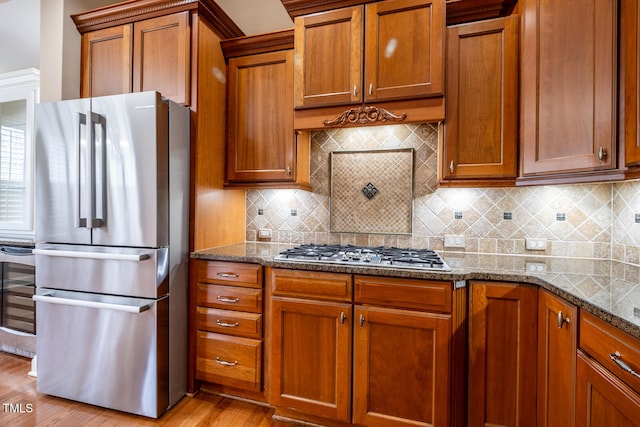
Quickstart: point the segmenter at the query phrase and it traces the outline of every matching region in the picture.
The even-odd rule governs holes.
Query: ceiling
[[[0,73],[32,67],[39,68],[40,23],[40,2],[50,0],[0,0]],[[281,0],[214,0],[224,10],[246,35],[251,35],[270,32],[293,27],[293,22],[282,5]],[[105,3],[115,3],[123,0],[113,0]]]

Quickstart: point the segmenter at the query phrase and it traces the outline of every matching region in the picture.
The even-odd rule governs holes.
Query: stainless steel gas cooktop
[[[428,249],[417,249],[386,247],[370,247],[347,245],[325,245],[305,244],[283,251],[273,259],[278,261],[333,264],[363,266],[400,268],[439,271],[450,271],[449,267],[436,251]]]

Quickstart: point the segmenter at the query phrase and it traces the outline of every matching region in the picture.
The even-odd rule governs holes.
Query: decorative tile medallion
[[[357,151],[331,151],[331,187],[330,210],[330,232],[393,234],[411,234],[412,227],[413,149],[396,149],[392,150]]]

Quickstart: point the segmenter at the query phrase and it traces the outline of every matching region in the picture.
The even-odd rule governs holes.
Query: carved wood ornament
[[[406,119],[406,113],[404,113],[397,115],[387,110],[373,106],[361,106],[344,111],[332,120],[323,120],[324,126],[334,126],[360,124],[368,124],[378,122],[394,121],[398,122]]]

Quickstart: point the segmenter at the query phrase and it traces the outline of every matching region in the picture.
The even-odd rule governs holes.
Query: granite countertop
[[[412,270],[387,267],[365,267],[296,262],[275,261],[274,257],[292,245],[286,244],[246,242],[196,251],[191,254],[192,258],[209,260],[256,263],[266,266],[307,270],[424,279],[453,280],[484,280],[528,283],[540,286],[578,306],[582,310],[589,312],[639,339],[640,335],[640,266],[609,260],[580,259],[534,256],[468,253],[438,251],[452,270],[445,272]]]

